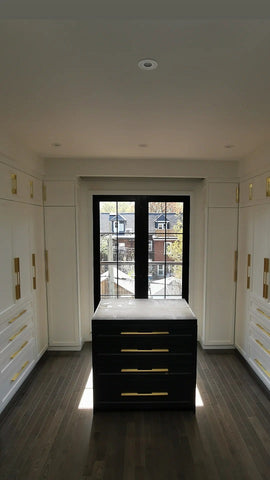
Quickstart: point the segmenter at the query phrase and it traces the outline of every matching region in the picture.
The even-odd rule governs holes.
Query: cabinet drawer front
[[[12,342],[8,342],[0,352],[0,368],[2,372],[10,362],[14,361],[17,357],[27,346],[33,338],[33,325],[31,324],[23,329],[21,327],[21,332]]]
[[[104,332],[109,335],[124,335],[122,336],[137,335],[141,336],[148,335],[148,336],[155,335],[165,335],[167,336],[176,334],[181,335],[190,334],[194,334],[196,327],[196,320],[192,319],[191,320],[187,320],[171,322],[170,321],[164,322],[164,320],[154,321],[145,320],[139,321],[134,321],[130,320],[126,321],[105,321],[99,320],[97,321],[93,320],[92,325],[93,334],[100,335],[104,334]]]
[[[28,373],[33,364],[34,360],[34,344],[33,339],[27,346],[21,354],[17,357],[15,361],[10,364],[4,371],[1,375],[1,396],[3,404],[6,400],[7,396],[11,395],[14,390],[16,390],[17,385],[23,380]]]
[[[250,341],[250,351],[252,360],[258,365],[259,367],[261,363],[262,368],[261,369],[268,378],[270,381],[270,349],[266,347],[266,346],[262,341],[257,338],[251,338]]]
[[[116,375],[98,375],[94,380],[94,388],[95,402],[110,402],[129,403],[136,402],[140,403],[145,401],[152,402],[160,401],[167,402],[181,402],[192,403],[194,399],[195,383],[195,378],[190,375],[145,375],[132,375],[128,374],[124,376]]]
[[[161,335],[147,335],[143,336],[137,335],[126,336],[100,335],[94,335],[93,340],[95,351],[102,353],[160,353],[170,353],[191,352],[194,345],[194,337],[190,334],[178,336],[178,335],[169,336]]]
[[[195,358],[189,353],[180,355],[176,354],[161,354],[157,353],[151,354],[124,354],[107,355],[105,354],[97,354],[94,360],[94,367],[97,373],[128,373],[128,371],[133,370],[135,374],[138,369],[138,373],[142,373],[146,370],[150,373],[159,373],[158,370],[161,370],[165,373],[174,373],[178,372],[191,373],[195,370]]]

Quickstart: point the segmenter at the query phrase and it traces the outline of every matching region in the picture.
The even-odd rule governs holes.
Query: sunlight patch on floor
[[[204,406],[204,404],[200,393],[197,384],[196,386],[195,403],[196,407],[200,407]]]
[[[91,371],[86,383],[78,408],[79,409],[93,409],[93,373],[91,368]]]

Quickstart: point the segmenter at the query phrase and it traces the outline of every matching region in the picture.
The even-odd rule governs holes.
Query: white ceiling
[[[269,141],[270,113],[270,0],[185,0],[94,0],[0,0],[0,122],[16,139],[21,141],[42,157],[73,157],[214,159],[219,160],[240,158]],[[154,58],[159,65],[157,70],[145,72],[138,69],[137,62],[143,58]]]

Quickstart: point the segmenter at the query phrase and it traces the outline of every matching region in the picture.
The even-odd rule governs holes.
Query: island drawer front
[[[194,380],[192,376],[183,374],[179,375],[174,374],[170,375],[132,375],[128,374],[123,376],[119,375],[99,375],[95,378],[94,391],[95,404],[99,402],[114,402],[131,403],[135,401],[143,403],[144,401],[159,402],[183,401],[189,403],[194,402]]]
[[[169,321],[165,322],[161,320],[150,320],[137,321],[133,320],[123,321],[93,320],[92,325],[93,332],[97,335],[103,335],[105,331],[109,335],[119,335],[123,336],[136,335],[146,336],[157,335],[163,335],[167,336],[174,335],[178,335],[193,334],[196,327],[196,320],[190,319],[192,320],[174,321]]]
[[[160,335],[142,336],[136,335],[132,336],[108,335],[97,335],[93,334],[93,342],[95,342],[95,348],[100,353],[134,353],[138,350],[144,353],[143,350],[149,350],[149,353],[154,350],[160,349],[164,352],[170,353],[174,352],[179,353],[192,351],[194,343],[194,336],[190,334],[168,336]]]
[[[144,369],[150,371],[145,373],[153,374],[163,373],[190,373],[194,372],[196,365],[194,357],[191,353],[182,354],[150,353],[145,354],[141,353],[137,354],[123,354],[118,355],[118,354],[109,355],[111,354],[97,354],[95,357],[95,363],[94,368],[99,373],[121,373],[123,374],[128,373],[127,370],[138,369],[138,373],[142,374]],[[157,372],[150,372],[153,368]],[[157,371],[161,369],[161,373]]]

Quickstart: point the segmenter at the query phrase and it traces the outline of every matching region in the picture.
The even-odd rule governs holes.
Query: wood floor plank
[[[93,415],[92,408],[78,409],[91,369],[91,344],[86,344],[81,352],[60,353],[49,353],[45,355],[0,418],[0,480],[223,480],[265,480],[269,478],[270,466],[270,401],[267,395],[235,353],[206,353],[198,346],[197,383],[204,405],[196,408],[196,413],[180,411],[149,411],[99,412]]]

